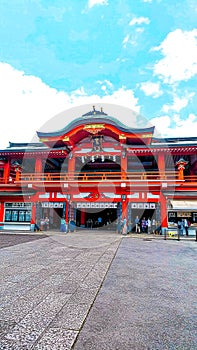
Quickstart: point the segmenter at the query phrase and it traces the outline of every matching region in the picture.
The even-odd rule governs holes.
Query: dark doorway
[[[108,208],[101,210],[91,211],[89,210],[85,212],[85,228],[94,229],[107,229],[105,228],[113,229],[116,227],[117,213],[117,208]],[[76,223],[78,227],[81,227],[81,211],[77,209],[76,216]]]

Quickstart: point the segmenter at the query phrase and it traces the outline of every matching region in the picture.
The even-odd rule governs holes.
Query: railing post
[[[197,229],[196,232],[196,237],[195,241],[197,242]]]

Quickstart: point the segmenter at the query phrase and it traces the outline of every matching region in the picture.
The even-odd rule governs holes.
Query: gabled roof
[[[117,119],[104,113],[102,108],[100,112],[93,107],[93,110],[85,114],[80,117],[75,119],[62,129],[57,131],[45,133],[46,132],[36,132],[40,140],[49,147],[73,146],[77,144],[83,139],[91,135],[100,135],[109,136],[124,143],[129,144],[150,144],[151,142],[154,130],[154,127],[144,128],[137,129],[128,127],[122,123]]]

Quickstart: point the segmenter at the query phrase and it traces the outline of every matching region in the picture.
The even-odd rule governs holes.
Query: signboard
[[[85,208],[97,208],[101,209],[112,208],[117,208],[117,204],[119,203],[96,203],[92,202],[91,203],[81,202],[76,203],[76,205],[77,210],[78,209]]]
[[[134,209],[155,209],[156,205],[155,207],[155,203],[131,203],[131,208]]]
[[[188,217],[191,217],[193,215],[191,214],[193,213],[189,212],[178,211],[177,213],[177,217],[186,217],[184,218]]]
[[[44,208],[63,208],[63,203],[57,202],[44,202],[40,205]]]
[[[5,208],[30,208],[32,207],[32,203],[19,202],[15,202],[13,203],[5,203]]]

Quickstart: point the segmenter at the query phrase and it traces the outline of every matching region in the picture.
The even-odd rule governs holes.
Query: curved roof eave
[[[55,137],[67,134],[68,133],[73,129],[81,125],[94,124],[92,123],[110,124],[114,126],[122,132],[130,133],[135,134],[147,132],[151,132],[153,135],[154,129],[156,127],[138,128],[130,128],[115,118],[110,116],[105,117],[92,115],[85,118],[83,117],[77,118],[73,121],[63,128],[57,131],[53,132],[47,132],[37,131],[37,134],[39,138],[46,137]]]

